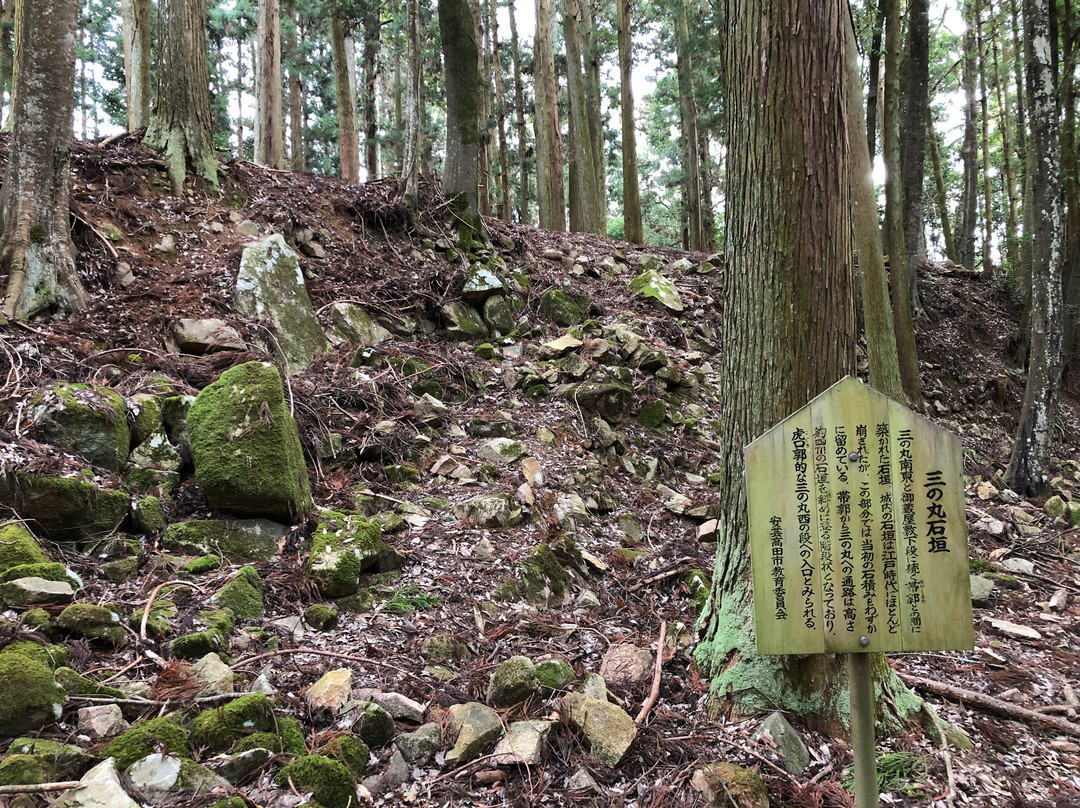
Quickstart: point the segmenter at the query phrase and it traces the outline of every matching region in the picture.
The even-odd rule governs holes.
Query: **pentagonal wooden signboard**
[[[745,448],[757,650],[761,654],[803,654],[833,652],[919,651],[973,648],[973,635],[961,453],[957,437],[851,377],[844,378]]]

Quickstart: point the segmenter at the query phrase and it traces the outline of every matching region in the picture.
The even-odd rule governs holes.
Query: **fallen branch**
[[[0,785],[0,795],[17,794],[25,794],[65,790],[82,787],[83,784],[79,781],[62,781],[60,782],[33,784],[11,785]]]
[[[310,654],[345,660],[362,664],[368,664],[389,669],[429,686],[427,681],[401,668],[385,662],[357,656],[310,648],[302,647],[283,649],[262,653],[240,661],[230,666],[230,670],[235,670],[240,667],[262,659],[291,654]]]
[[[641,724],[645,719],[657,700],[659,695],[661,680],[666,632],[666,621],[662,621],[660,627],[654,675],[651,689],[638,714],[635,719],[635,724]]]
[[[1046,715],[1012,704],[982,693],[911,675],[898,672],[900,679],[910,686],[933,694],[958,700],[970,706],[976,707],[986,712],[1025,722],[1045,725],[1067,734],[1080,738],[1080,725],[1058,717]]]
[[[942,722],[928,703],[924,702],[923,709],[930,722],[936,730],[947,779],[947,787],[944,796],[947,808],[954,808],[955,804],[956,787],[949,746],[942,727]]]
[[[191,588],[202,594],[203,590],[198,586],[188,581],[176,580],[172,580],[160,584],[152,591],[150,596],[144,609],[140,625],[139,638],[143,641],[147,640],[146,630],[147,624],[153,603],[157,596],[164,587],[172,585],[175,586],[183,586]]]
[[[651,584],[686,572],[695,561],[695,559],[688,557],[683,557],[674,562],[674,566],[667,570],[654,574],[643,579],[629,588],[631,592],[637,591]]]

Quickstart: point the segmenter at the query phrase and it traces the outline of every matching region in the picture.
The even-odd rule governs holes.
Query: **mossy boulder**
[[[655,269],[647,269],[636,276],[631,280],[630,287],[632,292],[654,302],[664,309],[675,314],[682,312],[685,307],[673,282]]]
[[[468,648],[454,635],[446,633],[432,635],[421,643],[420,653],[427,660],[433,662],[443,662],[461,659],[469,656]]]
[[[145,496],[136,500],[132,510],[132,520],[135,531],[148,536],[155,536],[161,533],[166,527],[166,519],[163,506],[160,499],[156,496]]]
[[[197,576],[206,574],[215,571],[221,567],[222,561],[220,557],[216,555],[203,555],[191,561],[184,566],[184,570],[190,574]]]
[[[75,695],[107,696],[113,698],[124,698],[128,695],[119,689],[100,684],[87,677],[82,675],[70,668],[60,667],[55,670],[55,679],[67,695]]]
[[[74,780],[79,778],[91,765],[95,758],[77,746],[52,740],[23,737],[13,741],[7,751],[7,755],[0,763],[0,785],[20,785]]]
[[[53,605],[70,603],[74,598],[74,589],[70,580],[56,581],[33,576],[19,578],[0,584],[0,604],[12,609],[21,610],[45,604]]]
[[[725,761],[707,764],[694,771],[691,780],[691,787],[702,795],[707,806],[726,806],[733,803],[741,808],[768,808],[770,804],[767,787],[759,773]]]
[[[560,604],[566,601],[570,592],[570,579],[550,544],[542,543],[536,546],[522,565],[520,572],[520,594],[531,604],[541,606]]]
[[[466,278],[462,291],[462,298],[471,304],[479,305],[492,296],[503,294],[506,290],[505,284],[491,268],[478,262],[472,266]]]
[[[263,616],[265,609],[263,598],[262,582],[258,573],[253,567],[247,566],[240,569],[231,581],[224,585],[220,591],[214,596],[214,603],[218,606],[231,609],[237,617],[245,619],[257,619]]]
[[[655,400],[657,401],[648,402],[640,406],[636,415],[636,419],[639,424],[645,428],[656,429],[662,427],[667,417],[667,404],[662,400]]]
[[[135,556],[119,559],[104,563],[101,567],[102,572],[107,579],[114,583],[123,583],[130,580],[137,574],[140,562],[139,558]]]
[[[295,421],[285,405],[281,378],[276,368],[268,363],[250,362],[229,369],[199,393],[191,407],[187,420],[196,479],[214,506],[237,514],[290,521],[312,507],[310,484]]]
[[[500,664],[491,676],[487,692],[487,701],[489,705],[498,708],[510,707],[525,701],[540,692],[541,688],[533,662],[525,656],[514,656]]]
[[[167,716],[138,720],[129,729],[115,739],[102,750],[101,757],[115,757],[118,769],[125,770],[136,762],[161,749],[181,758],[189,758],[188,733],[174,717]]]
[[[489,331],[480,314],[470,305],[461,301],[449,301],[441,307],[440,312],[444,326],[451,337],[464,340],[486,340],[489,335]]]
[[[360,307],[350,303],[338,302],[330,306],[331,321],[333,332],[342,341],[357,345],[369,347],[377,345],[390,337],[390,332],[373,321],[371,317]]]
[[[365,572],[388,572],[401,567],[401,556],[381,539],[381,523],[358,513],[346,511],[324,511],[319,514],[319,522],[312,538],[308,577],[316,582],[322,594],[327,597],[342,597],[358,592],[360,575]]]
[[[49,559],[34,536],[22,523],[14,522],[0,526],[0,573],[4,573],[11,569],[25,565],[32,565],[48,563]],[[2,580],[8,580],[5,576]]]
[[[0,763],[0,786],[24,785],[46,783],[59,779],[55,768],[45,756],[41,755],[17,754],[9,753]]]
[[[262,241],[251,244],[243,251],[236,283],[235,307],[240,313],[249,317],[268,321],[270,331],[274,337],[273,348],[290,372],[295,373],[309,365],[316,354],[329,345],[315,315],[296,254],[289,247],[281,235],[275,234]]]
[[[561,289],[551,289],[544,293],[541,299],[541,311],[558,326],[565,328],[581,324],[585,319],[591,306],[591,301],[587,296],[571,294]]]
[[[549,691],[563,690],[574,680],[575,674],[570,665],[563,660],[545,660],[535,664],[535,675],[542,688]]]
[[[194,744],[207,748],[212,752],[226,752],[243,736],[252,732],[272,732],[275,727],[275,719],[269,698],[263,693],[250,693],[221,706],[205,710],[195,718],[191,737]]]
[[[45,645],[29,640],[16,640],[3,647],[0,654],[17,654],[36,661],[54,671],[58,668],[66,666],[68,661],[68,651],[61,645]],[[4,684],[0,682],[0,688]]]
[[[126,460],[130,445],[130,434],[127,419],[127,408],[123,398],[112,389],[79,384],[60,383],[33,398],[28,409],[28,417],[32,425],[29,430],[30,436],[77,454],[94,465],[116,471]]]
[[[360,702],[354,711],[358,714],[351,729],[370,747],[377,748],[384,746],[393,738],[395,731],[394,719],[387,710],[373,702]]]
[[[514,329],[515,314],[513,305],[507,297],[501,295],[497,295],[487,299],[482,306],[482,317],[493,333],[505,335],[511,333]]]
[[[130,508],[130,500],[126,491],[102,488],[85,479],[44,476],[21,471],[15,475],[13,484],[0,482],[0,504],[9,507],[24,518],[37,524],[49,537],[58,541],[77,542],[112,533],[123,526]]]
[[[121,617],[117,612],[104,606],[82,603],[69,605],[59,616],[56,624],[61,628],[79,636],[109,644],[116,648],[123,646],[127,641],[128,635],[121,625]]]
[[[162,402],[158,396],[148,393],[140,393],[129,398],[128,409],[131,416],[130,425],[130,444],[132,448],[137,447],[152,434],[164,427]]]
[[[359,803],[353,774],[344,763],[324,755],[311,755],[299,759],[284,767],[275,778],[275,784],[288,788],[290,784],[299,792],[312,792],[312,802],[308,804],[314,808],[355,808]]]
[[[367,769],[370,753],[368,745],[358,737],[347,734],[334,736],[326,745],[322,753],[327,756],[339,761],[347,767],[357,779],[362,778]]]
[[[229,636],[235,626],[235,617],[231,610],[225,609],[205,610],[199,613],[199,618],[207,628],[177,638],[170,644],[170,653],[175,657],[185,659],[199,659],[209,653],[221,651],[227,648]]]
[[[0,653],[0,680],[5,694],[18,694],[17,698],[5,697],[0,699],[0,736],[17,736],[24,733],[36,731],[60,719],[64,697],[63,690],[57,682],[49,668],[37,660],[15,653]]]
[[[337,625],[339,614],[336,610],[323,604],[313,604],[304,611],[304,621],[317,631],[327,631],[332,629]]]
[[[628,385],[617,382],[590,381],[570,388],[567,393],[567,397],[583,409],[597,414],[610,423],[615,424],[627,418],[633,407],[634,396],[632,388]]]
[[[38,578],[50,581],[68,582],[75,588],[82,587],[82,581],[77,575],[60,562],[41,562],[16,565],[5,570],[0,570],[0,583],[16,580],[22,578]]]
[[[277,554],[279,543],[289,531],[289,527],[267,519],[208,519],[179,522],[168,525],[162,538],[162,547],[171,552],[190,555],[219,555],[233,562],[267,562]]]

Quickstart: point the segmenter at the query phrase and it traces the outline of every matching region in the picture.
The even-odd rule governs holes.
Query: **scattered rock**
[[[651,678],[654,654],[646,649],[640,648],[630,643],[618,643],[610,646],[601,664],[600,673],[607,685],[618,690],[631,690]]]
[[[44,606],[70,603],[73,599],[75,592],[70,582],[48,580],[38,577],[23,577],[0,584],[0,603],[16,610],[24,610],[33,606]]]
[[[420,724],[423,720],[426,709],[425,705],[419,703],[399,693],[393,692],[384,692],[367,689],[362,689],[356,694],[359,699],[373,702],[385,710],[397,721],[403,721],[416,724]]]
[[[987,608],[990,604],[991,596],[995,589],[995,583],[990,579],[980,575],[971,574],[970,577],[970,587],[973,606],[983,608]]]
[[[122,733],[129,729],[130,725],[123,717],[120,706],[116,704],[103,704],[80,708],[78,712],[78,728],[95,740],[99,740],[113,737]]]
[[[449,301],[440,308],[440,312],[445,328],[450,336],[457,339],[477,341],[487,339],[489,335],[489,331],[480,314],[472,306],[460,301]]]
[[[189,318],[181,318],[172,327],[172,337],[181,353],[201,355],[223,350],[244,350],[248,347],[236,330],[218,318],[193,319]]]
[[[768,716],[761,725],[755,737],[774,753],[781,766],[792,775],[800,774],[810,765],[810,754],[805,744],[798,733],[787,720],[782,713],[775,711]],[[771,740],[772,746],[763,740],[766,736]]]
[[[571,722],[583,735],[591,757],[607,766],[615,767],[621,763],[637,734],[637,729],[631,717],[616,705],[578,693],[571,693],[560,700],[560,710],[565,711]]]
[[[80,779],[78,788],[64,792],[50,804],[50,808],[141,808],[125,791],[120,781],[116,766],[116,761],[112,758],[108,758],[90,770]]]
[[[496,708],[508,707],[521,703],[540,692],[541,686],[536,675],[535,668],[531,660],[523,656],[514,656],[500,664],[491,676],[487,692],[487,703]]]
[[[436,749],[441,739],[441,730],[438,723],[430,723],[422,726],[412,733],[404,733],[397,736],[392,741],[402,755],[406,762],[416,766],[427,766],[434,760]]]
[[[229,666],[224,663],[218,654],[211,653],[204,656],[193,665],[191,669],[196,681],[204,687],[199,696],[226,694],[234,694],[234,675]]]
[[[369,315],[360,307],[350,303],[338,302],[330,306],[332,328],[334,332],[341,340],[354,344],[367,347],[372,347],[381,343],[390,337],[390,332],[373,321]]]
[[[127,407],[122,397],[112,389],[81,384],[59,383],[32,398],[26,416],[31,425],[27,431],[29,436],[79,455],[91,464],[112,470],[120,469],[127,457],[130,446],[130,434],[127,418]]]
[[[454,507],[454,515],[471,527],[477,527],[493,529],[500,529],[510,527],[520,523],[522,519],[522,508],[515,504],[508,495],[497,494],[479,496],[458,505]]]
[[[338,669],[326,673],[307,690],[305,698],[310,707],[314,710],[328,709],[332,712],[338,712],[350,697],[352,685],[352,672],[347,669]]]
[[[673,282],[655,269],[648,269],[637,275],[630,283],[630,287],[633,292],[655,302],[671,313],[681,313],[684,309],[684,305]]]
[[[498,715],[493,709],[477,702],[452,705],[449,709],[452,727],[456,735],[456,741],[452,749],[446,754],[445,763],[448,768],[454,768],[475,759],[481,755],[486,747],[502,735],[503,727]]]
[[[499,437],[488,441],[481,445],[477,451],[477,456],[483,461],[503,465],[507,465],[521,458],[526,453],[523,444],[518,441],[503,437]]]
[[[536,766],[543,762],[546,747],[556,726],[556,722],[548,720],[527,720],[510,723],[504,736],[499,741],[493,751],[492,764],[499,766],[519,765],[528,766]]]
[[[53,673],[42,663],[16,653],[0,653],[0,680],[6,693],[18,693],[18,698],[0,698],[0,736],[12,737],[38,730],[60,719],[64,696],[64,691],[54,678]]]
[[[171,552],[192,555],[208,556],[220,554],[232,562],[265,562],[274,557],[289,530],[287,526],[265,519],[191,520],[169,524],[162,538],[162,547]]]
[[[720,808],[769,808],[768,793],[764,782],[759,774],[748,769],[726,762],[708,764],[696,770],[691,778],[691,786],[703,796],[707,805]]]
[[[1020,625],[1009,621],[996,619],[988,619],[989,624],[995,629],[1008,636],[1020,639],[1037,640],[1042,639],[1042,634],[1032,627]]]

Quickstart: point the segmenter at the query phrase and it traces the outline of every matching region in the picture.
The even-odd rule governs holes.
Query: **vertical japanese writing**
[[[795,493],[796,501],[796,514],[798,526],[798,540],[802,586],[800,594],[803,601],[803,622],[807,629],[815,629],[817,625],[814,582],[813,549],[811,530],[811,492],[808,476],[807,438],[805,430],[796,427],[792,435],[792,452],[796,481]]]
[[[786,593],[783,548],[783,537],[782,520],[780,516],[775,515],[770,518],[770,538],[772,569],[771,574],[773,585],[775,616],[777,620],[787,620]]]
[[[861,424],[856,426],[856,452],[858,456],[855,461],[858,465],[858,470],[861,475],[866,475],[870,468],[867,444],[867,425]]]
[[[925,601],[915,516],[914,467],[912,448],[913,441],[911,429],[900,429],[898,437],[898,452],[901,487],[901,512],[903,544],[906,561],[907,584],[905,602],[907,603],[911,632],[917,634],[922,632],[921,604]]]
[[[828,438],[828,431],[826,427],[820,426],[814,429],[814,480],[816,489],[819,537],[819,559],[822,600],[822,614],[826,632],[833,632],[836,616],[835,597],[835,589],[832,572],[832,539],[830,473]]]
[[[853,542],[850,528],[851,514],[851,492],[845,489],[837,492],[837,518],[840,526],[839,531],[841,586],[841,592],[843,604],[843,614],[845,629],[849,632],[855,631],[855,620],[857,615],[855,607],[855,591]]]
[[[878,442],[878,482],[881,489],[879,497],[881,512],[881,519],[880,523],[882,582],[885,597],[886,629],[891,636],[897,634],[900,628],[898,558],[897,553],[893,506],[890,426],[888,422],[877,423],[875,432]]]
[[[950,552],[947,545],[946,530],[947,517],[943,505],[944,490],[946,485],[940,470],[927,472],[925,487],[928,502],[927,509],[927,537],[929,541],[928,553],[935,553]]]
[[[861,588],[864,600],[864,614],[867,634],[875,634],[877,613],[875,602],[877,583],[875,565],[874,530],[875,526],[872,513],[873,501],[871,494],[870,482],[864,479],[860,481],[859,498],[859,520],[861,524],[860,533]]]
[[[838,483],[845,484],[848,482],[848,464],[847,435],[844,425],[838,425],[834,427],[835,457],[836,460],[835,467]]]

